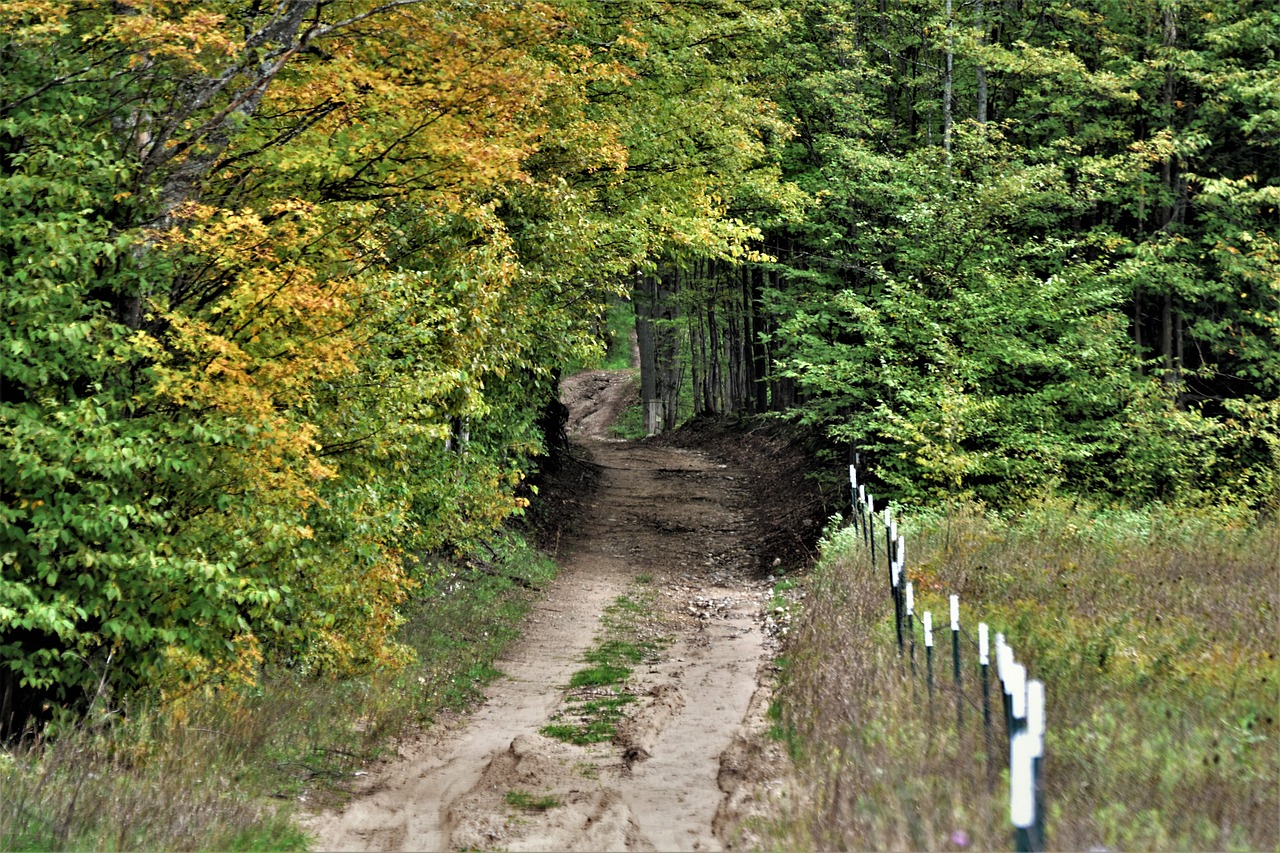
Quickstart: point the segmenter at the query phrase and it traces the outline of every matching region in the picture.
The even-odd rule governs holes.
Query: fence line
[[[992,651],[1001,698],[1001,714],[1009,774],[1009,811],[1015,849],[1021,853],[1044,850],[1044,809],[1041,794],[1041,771],[1046,723],[1044,683],[1027,677],[1026,666],[1017,662],[1013,650],[1002,633],[995,633],[993,650],[988,623],[979,622],[977,640],[962,627],[959,595],[949,595],[949,629],[951,636],[951,675],[955,698],[956,727],[964,728],[966,702],[979,709],[963,690],[962,646],[976,650],[981,683],[981,714],[990,779],[996,779],[993,744],[995,732],[990,675]],[[895,637],[899,656],[907,660],[912,678],[918,677],[916,623],[920,623],[929,706],[933,714],[935,690],[933,612],[925,611],[916,619],[914,584],[907,576],[905,539],[887,505],[882,508],[883,548],[877,546],[877,527],[882,525],[875,510],[875,498],[858,479],[859,454],[855,454],[855,462],[849,465],[855,528],[863,535],[873,574],[882,570],[877,561],[882,550],[894,612]]]

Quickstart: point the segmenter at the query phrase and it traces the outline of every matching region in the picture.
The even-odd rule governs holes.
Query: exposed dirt
[[[340,811],[319,815],[309,824],[323,850],[715,850],[750,845],[751,817],[765,813],[783,775],[780,751],[763,735],[771,674],[770,653],[786,621],[770,604],[773,574],[803,561],[825,514],[795,455],[776,439],[703,425],[681,436],[630,442],[609,439],[606,428],[635,392],[633,373],[594,371],[567,378],[563,385],[574,451],[543,495],[558,524],[553,543],[563,570],[528,617],[523,639],[498,666],[507,675],[490,686],[485,704],[452,727],[427,732],[401,746],[398,758],[370,770],[366,786]],[[613,742],[582,747],[561,742],[538,733],[563,705],[567,684],[599,632],[602,610],[639,579],[657,590],[655,622],[669,641],[656,659],[636,667],[638,701]],[[539,808],[520,807],[511,792],[542,800]]]

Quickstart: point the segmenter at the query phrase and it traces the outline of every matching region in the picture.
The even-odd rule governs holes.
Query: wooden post
[[[871,521],[874,515],[874,501],[872,493],[867,492],[867,508],[869,520],[868,526],[869,536],[870,563],[873,574],[875,569],[875,563],[876,559],[875,552],[875,525]]]
[[[902,590],[902,567],[899,559],[896,555],[892,564],[891,579],[892,588],[891,592],[894,604],[895,630],[898,649],[900,657],[904,652],[904,646],[903,625],[905,618],[904,596]]]
[[[1010,734],[1011,705],[1008,681],[1009,677],[1009,668],[1012,664],[1012,652],[1006,643],[1002,633],[996,633],[996,655],[997,677],[1002,689],[1003,717],[1005,725],[1006,740]]]
[[[898,559],[895,549],[897,542],[896,522],[891,519],[890,509],[886,506],[884,513],[886,538],[885,543],[886,556],[889,573],[890,590],[894,605],[895,633],[900,656],[904,648],[902,629],[903,616],[902,607],[903,603],[898,590]]]
[[[855,464],[849,464],[849,473],[851,488],[851,504],[855,520],[855,524],[860,512],[858,502],[858,493],[857,470]]]
[[[904,592],[905,570],[905,537],[898,534],[895,552],[895,594],[897,606],[897,631],[898,649],[901,657],[904,650],[903,627],[905,616],[905,597]]]
[[[865,487],[864,485],[859,485],[858,490],[859,512],[859,520],[864,541],[864,545],[870,546],[867,515],[866,509],[867,501]]]

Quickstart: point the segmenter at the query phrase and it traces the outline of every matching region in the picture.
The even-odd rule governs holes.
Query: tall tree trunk
[[[976,68],[977,90],[976,121],[980,124],[986,124],[988,120],[988,86],[986,70],[980,57]],[[976,0],[975,13],[975,25],[978,31],[978,44],[980,48],[985,46],[987,41],[984,0]]]
[[[952,123],[953,75],[954,55],[953,6],[952,0],[946,0],[945,7],[947,35],[947,44],[945,58],[943,108],[943,145],[949,169],[952,146]]]
[[[695,407],[695,414],[700,414],[699,405],[701,383],[705,382],[705,373],[703,362],[700,353],[702,345],[702,318],[700,309],[693,309],[687,319],[687,333],[689,337],[690,365],[690,380],[694,395]]]
[[[658,276],[655,321],[655,354],[658,378],[657,393],[661,403],[660,410],[663,430],[674,429],[678,418],[678,404],[681,375],[679,337],[676,325],[679,315],[674,298],[679,288],[680,269],[675,266],[670,266]]]
[[[634,297],[637,344],[641,377],[641,393],[646,435],[655,435],[661,426],[660,405],[657,388],[657,353],[654,320],[657,295],[656,276],[638,271]]]
[[[1145,374],[1144,362],[1146,357],[1144,350],[1143,324],[1144,320],[1142,297],[1142,291],[1138,290],[1134,292],[1133,303],[1133,333],[1136,353],[1138,358],[1138,370],[1140,375]]]
[[[1161,351],[1164,359],[1165,381],[1171,385],[1179,384],[1181,380],[1181,367],[1175,347],[1174,320],[1174,293],[1170,284],[1164,295],[1161,324]],[[1162,212],[1162,229],[1173,232],[1183,208],[1179,197],[1181,188],[1175,188],[1175,182],[1180,182],[1174,155],[1170,155],[1162,164],[1161,177],[1167,205]],[[1178,33],[1175,5],[1167,1],[1162,12],[1163,37],[1161,43],[1168,53],[1176,46]],[[1163,107],[1168,130],[1173,131],[1174,115],[1175,76],[1171,59],[1166,71],[1163,92]]]
[[[769,355],[764,336],[768,330],[767,319],[763,314],[762,297],[765,272],[762,267],[756,267],[751,271],[750,310],[752,321],[750,329],[750,345],[752,349],[752,385],[754,396],[754,412],[761,413],[767,411],[769,404],[767,379]]]

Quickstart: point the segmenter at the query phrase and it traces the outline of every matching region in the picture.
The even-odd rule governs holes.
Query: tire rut
[[[758,677],[767,659],[768,640],[761,626],[771,584],[755,576],[760,557],[745,510],[751,495],[739,486],[740,473],[695,451],[640,442],[608,441],[578,433],[574,446],[600,468],[601,481],[576,536],[561,543],[561,572],[529,614],[521,640],[497,666],[506,675],[492,684],[482,706],[449,732],[427,732],[401,748],[400,758],[372,775],[369,786],[340,811],[318,815],[309,825],[324,850],[442,850],[475,848],[522,850],[717,850],[726,847],[722,758],[742,737],[741,727],[751,708],[759,710]],[[672,640],[656,659],[636,667],[630,689],[641,697],[613,743],[579,746],[553,740],[538,733],[561,705],[566,686],[599,632],[601,612],[640,577],[653,586],[664,627]],[[512,792],[546,798],[555,805],[536,809],[512,807]],[[593,394],[609,385],[596,379]]]

